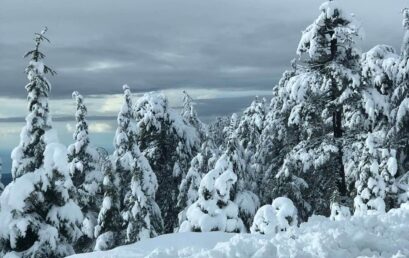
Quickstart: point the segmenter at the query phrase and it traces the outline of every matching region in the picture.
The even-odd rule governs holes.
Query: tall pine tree
[[[68,167],[66,147],[58,143],[56,132],[52,130],[51,118],[49,114],[48,97],[51,85],[45,77],[46,73],[55,74],[51,69],[43,64],[42,59],[46,56],[38,50],[42,41],[48,41],[44,35],[47,29],[35,34],[35,49],[28,52],[25,56],[31,59],[26,71],[29,82],[26,87],[28,94],[28,105],[29,113],[26,118],[26,125],[22,130],[20,143],[13,151],[12,157],[13,161],[13,181],[6,188],[0,198],[1,207],[0,216],[0,243],[2,255],[7,253],[25,257],[64,257],[74,253],[73,244],[82,234],[79,226],[83,219],[81,210],[72,198],[74,189],[69,173]]]
[[[190,125],[177,113],[169,107],[168,100],[162,94],[154,93],[147,93],[136,102],[135,109],[135,118],[137,122],[137,134],[136,138],[141,150],[149,162],[158,180],[158,190],[156,196],[156,200],[162,212],[166,233],[173,232],[178,226],[178,214],[180,210],[176,205],[179,192],[179,186],[182,180],[187,175],[189,163],[198,150],[200,145],[199,135],[196,129]]]
[[[121,212],[124,219],[124,228],[126,229],[124,243],[132,243],[147,238],[154,237],[163,232],[163,223],[160,211],[155,201],[155,196],[157,188],[157,179],[150,166],[147,160],[141,152],[137,144],[136,139],[137,134],[135,122],[133,116],[133,108],[131,92],[129,86],[123,85],[124,95],[124,103],[118,117],[118,128],[115,137],[115,151],[113,155],[116,166],[116,172],[120,175],[122,188],[121,196],[122,202]]]
[[[88,133],[88,124],[86,118],[87,112],[87,108],[84,103],[82,95],[75,91],[72,95],[76,103],[76,110],[75,114],[76,122],[76,128],[72,138],[76,141],[68,147],[68,158],[70,174],[76,191],[75,198],[81,209],[85,217],[82,226],[82,231],[84,232],[84,236],[79,239],[76,245],[76,249],[80,252],[91,251],[93,248],[94,228],[97,222],[97,217],[102,200],[101,192],[103,176],[102,171],[98,171],[98,165],[99,155],[95,148],[90,145],[90,141]]]

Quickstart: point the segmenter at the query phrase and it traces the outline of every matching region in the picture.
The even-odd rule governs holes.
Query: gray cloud
[[[174,0],[134,1],[128,0],[119,2],[94,0],[83,2],[45,0],[32,2],[20,0],[4,0],[0,12],[0,32],[3,36],[0,45],[0,95],[24,98],[25,94],[23,87],[26,81],[23,71],[27,61],[21,58],[22,54],[32,47],[31,37],[33,32],[40,30],[43,25],[48,25],[52,44],[42,46],[47,54],[47,62],[60,73],[53,80],[53,98],[69,98],[72,91],[78,89],[85,94],[115,94],[124,82],[134,85],[138,92],[153,90],[177,88],[228,88],[238,90],[266,90],[273,86],[294,56],[300,33],[318,14],[319,0],[262,1],[254,2],[241,0],[203,1]],[[346,0],[341,3],[361,20],[366,32],[366,39],[361,45],[365,50],[377,43],[386,43],[398,48],[402,34],[399,11],[404,5],[404,1],[368,0]]]

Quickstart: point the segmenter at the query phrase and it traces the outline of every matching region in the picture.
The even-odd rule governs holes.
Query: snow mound
[[[184,258],[212,258],[244,257],[263,258],[286,257],[332,257],[336,258],[361,257],[391,257],[398,258],[409,257],[409,222],[409,204],[404,204],[398,209],[393,209],[388,212],[364,217],[360,216],[354,216],[337,221],[321,216],[312,216],[308,222],[304,223],[290,231],[282,232],[272,236],[255,234],[232,234],[219,232],[201,233],[180,233],[164,235],[153,239],[144,240],[134,244],[120,247],[110,251],[77,255],[71,257],[82,258],[126,257],[173,258],[177,257]]]

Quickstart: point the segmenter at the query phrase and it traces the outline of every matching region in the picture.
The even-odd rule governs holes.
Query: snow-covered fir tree
[[[28,94],[28,104],[29,114],[26,118],[26,125],[23,129],[20,143],[13,151],[12,175],[14,180],[27,172],[33,171],[42,165],[44,157],[44,152],[46,144],[44,135],[47,130],[51,128],[51,121],[49,113],[48,98],[51,88],[51,84],[44,75],[47,74],[55,75],[54,71],[43,63],[41,61],[45,56],[39,49],[41,43],[49,40],[44,36],[46,29],[39,33],[35,33],[35,48],[25,54],[25,58],[31,56],[31,59],[25,71],[29,82],[25,87]]]
[[[132,177],[131,182],[130,193],[125,201],[125,206],[123,211],[122,211],[126,226],[126,243],[133,243],[140,240],[157,236],[163,232],[163,223],[160,210],[155,201],[155,195],[158,187],[156,175],[153,172],[147,160],[140,151],[136,144],[131,152],[133,159],[130,169]]]
[[[239,211],[238,207],[231,199],[230,193],[234,184],[236,183],[237,177],[233,170],[232,164],[228,162],[227,158],[222,156],[215,164],[215,168],[210,171],[202,178],[199,189],[199,199],[189,207],[186,214],[186,220],[181,224],[180,229],[181,232],[207,232],[212,231],[237,232],[245,232],[246,230],[242,221],[239,217]]]
[[[260,136],[260,140],[255,155],[255,161],[254,170],[256,174],[263,178],[259,185],[259,195],[263,203],[271,203],[276,196],[272,192],[277,184],[276,179],[277,181],[276,175],[283,162],[285,156],[298,141],[297,128],[288,126],[288,121],[291,111],[296,102],[284,101],[288,94],[286,90],[286,86],[289,80],[294,77],[298,72],[294,61],[292,70],[285,71],[277,86],[273,88],[273,94],[263,126],[262,132]]]
[[[199,193],[198,193],[201,180],[205,174],[207,174],[214,166],[218,158],[219,154],[218,150],[214,144],[211,137],[207,136],[206,140],[202,144],[200,151],[192,160],[187,175],[183,178],[179,188],[178,202],[177,204],[181,211],[178,216],[179,221],[179,225],[186,220],[186,215],[187,209],[199,198]]]
[[[78,241],[76,245],[77,252],[91,251],[93,249],[94,229],[97,222],[97,218],[102,199],[101,191],[102,191],[103,172],[98,170],[98,165],[99,155],[95,148],[91,147],[88,132],[88,124],[86,119],[87,111],[82,95],[75,91],[72,95],[76,103],[76,110],[75,114],[76,122],[76,128],[73,137],[75,142],[68,147],[68,158],[70,174],[76,191],[75,198],[84,215],[84,220],[82,224],[82,230],[84,234]]]
[[[183,107],[181,112],[181,116],[190,124],[195,127],[197,131],[199,134],[199,136],[202,141],[206,139],[207,133],[207,127],[199,118],[197,114],[197,112],[194,106],[193,98],[186,92],[188,91],[183,91]]]
[[[38,50],[42,41],[47,40],[45,36],[46,28],[40,33],[36,33],[34,39],[36,44],[34,50],[28,52],[25,56],[31,59],[26,71],[29,82],[26,87],[28,94],[28,105],[29,113],[26,118],[26,126],[22,129],[20,143],[13,151],[12,155],[13,163],[13,181],[5,189],[0,198],[1,209],[0,214],[0,256],[7,254],[19,257],[64,257],[74,253],[73,244],[82,234],[80,228],[83,218],[81,210],[73,199],[74,187],[69,174],[66,147],[58,143],[56,132],[52,128],[51,118],[49,114],[48,97],[51,85],[44,75],[48,73],[55,74],[52,70],[43,64],[42,59],[46,56]]]
[[[395,184],[395,176],[397,172],[397,168],[396,151],[378,147],[383,141],[386,135],[375,135],[370,132],[365,142],[365,146],[359,166],[359,177],[355,184],[356,184],[357,195],[354,200],[355,212],[357,214],[364,214],[369,210],[375,210],[385,212],[385,209],[389,209],[396,206],[396,199],[397,188]]]
[[[120,177],[113,167],[112,161],[107,159],[103,167],[104,176],[103,185],[104,196],[101,208],[98,217],[97,225],[94,231],[94,237],[96,238],[95,251],[111,249],[123,243],[124,234],[120,235],[123,231],[123,223],[121,215],[121,210],[120,191],[117,191],[122,188]]]
[[[321,15],[303,32],[297,51],[300,58],[299,64],[294,64],[293,70],[285,73],[277,88],[274,92],[270,112],[280,111],[276,114],[268,114],[266,119],[274,118],[266,124],[265,134],[272,131],[273,137],[267,137],[265,146],[258,150],[258,160],[257,165],[267,169],[270,179],[265,181],[270,183],[273,190],[268,198],[274,198],[280,196],[287,196],[293,200],[300,213],[300,219],[305,220],[312,212],[329,215],[330,209],[329,199],[336,186],[342,196],[347,196],[345,172],[343,161],[343,143],[344,131],[343,124],[344,107],[350,99],[361,87],[360,78],[359,52],[354,45],[359,33],[359,29],[351,17],[337,6],[336,1],[329,1],[320,6]],[[273,157],[268,163],[264,161],[262,155],[268,152],[269,148],[277,154],[278,159]],[[278,150],[273,144],[278,142]],[[270,163],[273,159],[275,164]]]
[[[392,177],[387,179],[388,185],[392,184],[391,180],[397,180],[396,184],[399,196],[405,196],[407,189],[398,187],[407,183],[398,181],[406,179],[405,173],[409,170],[407,150],[409,141],[407,128],[409,123],[408,114],[408,85],[407,81],[408,75],[408,69],[409,29],[409,13],[407,9],[403,9],[403,25],[405,32],[400,55],[391,47],[386,45],[380,45],[376,46],[363,55],[362,62],[362,72],[364,84],[372,91],[363,95],[364,105],[372,127],[370,131],[375,136],[371,137],[377,141],[375,145],[379,152],[387,155],[383,159],[381,154],[377,156],[379,164],[387,162],[390,156],[396,158],[397,166],[397,170]],[[397,207],[399,202],[407,200],[404,198],[397,198],[397,195],[388,193],[386,196],[386,209]],[[363,182],[363,177],[357,178],[360,185],[368,183]],[[362,146],[366,146],[363,142]],[[359,156],[358,152],[355,156]],[[356,178],[358,173],[355,173]],[[365,204],[367,200],[363,202]]]
[[[252,220],[260,204],[259,198],[253,191],[256,187],[255,183],[257,182],[255,175],[252,170],[248,168],[248,164],[246,164],[246,159],[244,150],[236,135],[236,131],[232,131],[227,142],[225,151],[221,158],[226,160],[232,168],[237,177],[236,183],[232,187],[231,196],[239,208],[239,216],[243,221],[247,229],[251,227]]]
[[[262,171],[257,170],[256,161],[255,155],[257,150],[257,147],[260,143],[260,138],[263,128],[265,120],[266,114],[266,110],[265,99],[260,99],[256,97],[249,107],[244,110],[243,114],[236,130],[237,137],[244,149],[244,157],[246,164],[247,173],[254,175],[251,179],[253,184],[251,188],[254,192],[258,192],[260,183],[263,179],[263,175]]]
[[[155,201],[155,195],[157,188],[157,180],[147,160],[141,152],[137,144],[136,139],[137,134],[135,121],[133,117],[133,108],[131,92],[129,86],[124,85],[124,102],[118,116],[118,127],[115,136],[114,144],[115,148],[112,158],[114,162],[114,169],[120,180],[119,188],[120,208],[121,214],[123,218],[123,222],[117,236],[119,243],[132,243],[145,238],[151,238],[163,232],[163,224],[160,211]]]
[[[409,149],[409,95],[409,81],[408,83],[409,75],[409,9],[403,9],[403,25],[405,32],[400,56],[395,65],[395,86],[391,95],[391,113],[393,125],[389,133],[390,142],[393,148],[397,150],[397,157],[399,164],[399,176],[409,171],[409,157],[408,153]]]
[[[226,128],[230,122],[228,117],[226,116],[217,116],[214,121],[210,123],[208,127],[209,133],[209,138],[210,136],[213,140],[216,146],[220,148],[225,145],[224,144],[226,139],[224,131],[224,128]]]
[[[328,128],[316,128],[313,123],[308,123],[309,117],[304,115],[302,119],[307,122],[308,127],[307,131],[308,139],[313,137],[311,130],[317,131],[319,137],[325,133],[332,133],[338,147],[338,167],[333,169],[339,173],[338,186],[341,196],[347,196],[345,173],[342,158],[342,144],[341,139],[343,135],[343,127],[342,123],[343,115],[343,108],[344,104],[354,92],[358,90],[361,85],[359,76],[360,68],[359,62],[360,58],[360,53],[355,46],[355,42],[359,34],[359,28],[351,17],[337,5],[336,1],[329,1],[320,6],[321,13],[314,23],[312,24],[304,31],[297,50],[298,54],[303,57],[308,70],[306,74],[312,83],[306,93],[311,93],[312,97],[301,96],[306,100],[308,106],[301,104],[292,115],[301,115],[304,109],[310,111],[316,111],[320,116],[318,121],[324,122]],[[313,109],[308,108],[310,102]],[[298,119],[294,116],[296,124]]]
[[[137,134],[136,137],[138,145],[154,171],[158,180],[158,190],[156,196],[156,201],[160,208],[164,222],[165,228],[165,232],[169,233],[178,227],[178,214],[180,210],[176,205],[179,192],[179,185],[188,172],[190,161],[196,154],[200,146],[199,134],[195,128],[187,123],[177,112],[169,107],[168,100],[163,94],[157,93],[148,93],[137,100],[134,109],[134,113],[136,121]]]
[[[276,234],[280,232],[284,232],[290,229],[290,227],[296,227],[298,222],[297,215],[297,210],[292,201],[285,197],[279,197],[274,199],[271,205],[265,205],[260,208],[257,212],[255,216],[254,221],[251,227],[251,233],[268,234]]]

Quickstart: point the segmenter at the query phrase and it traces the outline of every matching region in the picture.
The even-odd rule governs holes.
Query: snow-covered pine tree
[[[238,216],[239,211],[237,206],[231,199],[230,194],[232,186],[236,183],[237,177],[233,171],[232,164],[228,162],[224,155],[215,163],[215,168],[209,171],[202,179],[200,183],[198,200],[189,207],[186,214],[186,219],[181,225],[179,231],[182,232],[207,232],[211,231],[238,232],[243,232],[246,230],[242,221]]]
[[[258,97],[256,97],[249,107],[244,110],[237,128],[237,136],[242,145],[245,150],[249,152],[249,155],[253,155],[257,146],[261,132],[262,131],[266,113],[265,98],[261,99]]]
[[[163,232],[163,223],[160,210],[155,201],[155,196],[158,186],[156,176],[152,170],[147,160],[140,151],[136,144],[130,154],[133,155],[133,163],[131,167],[131,173],[132,177],[131,182],[130,193],[125,201],[125,206],[123,212],[124,219],[127,226],[125,243],[133,243],[140,240],[157,236]]]
[[[225,143],[223,147],[225,147],[227,140],[232,135],[236,135],[237,138],[237,133],[236,131],[238,127],[240,120],[239,115],[238,117],[237,113],[233,113],[230,118],[228,125],[224,127],[223,131],[223,135],[225,138],[224,143]]]
[[[403,26],[405,30],[405,33],[402,45],[400,56],[395,67],[395,85],[391,97],[391,113],[393,125],[389,133],[389,137],[391,144],[397,151],[397,157],[399,166],[399,170],[397,176],[401,176],[403,173],[407,173],[409,170],[409,109],[409,35],[409,9],[405,8],[403,11]]]
[[[88,124],[86,118],[87,112],[87,108],[84,103],[82,95],[75,91],[72,96],[76,103],[76,111],[75,115],[76,121],[76,128],[73,137],[75,142],[68,147],[68,154],[69,170],[74,186],[76,190],[75,194],[75,198],[84,215],[84,220],[82,224],[82,230],[84,234],[77,242],[75,248],[77,252],[93,251],[94,228],[97,223],[97,217],[102,200],[101,189],[102,187],[103,173],[97,169],[99,156],[98,152],[90,144],[88,132]]]
[[[264,135],[271,132],[273,137],[266,137],[265,143],[258,151],[258,160],[256,165],[266,169],[267,176],[264,181],[274,188],[264,199],[286,196],[293,200],[300,214],[301,220],[305,220],[313,211],[319,214],[329,215],[330,210],[329,199],[336,186],[342,196],[347,196],[343,158],[343,139],[344,135],[343,120],[344,106],[361,86],[359,73],[360,69],[359,60],[360,56],[354,45],[356,38],[359,34],[359,29],[350,17],[338,7],[335,0],[323,3],[320,8],[321,14],[303,33],[297,51],[300,57],[301,66],[294,63],[293,70],[285,73],[273,95],[272,103],[268,117],[274,118],[266,123]],[[273,162],[265,162],[266,158],[262,157],[262,153],[267,153],[269,149],[277,154]],[[272,156],[267,156],[268,161]]]
[[[258,192],[260,183],[262,180],[264,175],[263,175],[262,171],[257,171],[255,154],[257,150],[257,147],[260,143],[260,138],[263,128],[266,115],[266,110],[265,99],[260,99],[256,97],[249,107],[245,109],[242,116],[238,126],[236,130],[237,137],[244,149],[244,157],[246,164],[247,173],[253,176],[251,179],[252,188],[251,188],[254,192]]]
[[[199,134],[201,141],[204,141],[206,137],[207,133],[207,127],[199,118],[195,109],[193,99],[187,92],[188,91],[183,91],[184,96],[183,97],[183,107],[181,112],[181,116],[196,129]]]
[[[259,175],[263,175],[262,180],[259,185],[259,195],[263,203],[271,203],[274,198],[279,197],[273,195],[272,191],[277,183],[276,175],[284,160],[285,155],[289,152],[294,145],[299,141],[297,127],[288,126],[288,119],[291,113],[292,107],[296,105],[296,101],[283,101],[288,98],[288,94],[286,90],[286,86],[291,78],[297,75],[299,71],[297,69],[295,61],[293,61],[293,69],[284,72],[282,77],[277,85],[273,89],[273,95],[264,123],[262,132],[260,136],[260,141],[257,146],[257,150],[255,154],[255,173]]]
[[[381,212],[385,212],[386,209],[396,207],[396,199],[397,188],[394,183],[397,170],[396,152],[393,150],[389,150],[382,147],[383,140],[386,135],[369,133],[365,142],[364,150],[359,165],[358,163],[359,177],[355,184],[356,184],[357,195],[354,200],[355,214],[366,214],[367,211],[374,210]]]
[[[141,150],[149,162],[158,180],[158,190],[156,196],[156,200],[161,210],[166,233],[172,232],[178,225],[178,214],[180,211],[176,204],[179,191],[179,185],[189,169],[189,163],[200,147],[200,142],[199,135],[195,128],[189,125],[179,114],[169,107],[168,100],[163,94],[153,93],[148,93],[137,100],[134,109],[134,113],[136,121],[137,133],[136,138]]]
[[[1,256],[9,254],[21,257],[64,257],[74,253],[73,244],[80,237],[82,233],[79,227],[83,219],[81,210],[72,198],[74,188],[69,174],[66,147],[58,143],[56,132],[52,130],[52,125],[48,105],[48,96],[52,86],[45,77],[46,73],[55,74],[52,70],[43,64],[42,59],[46,56],[38,50],[42,41],[47,40],[45,36],[46,28],[40,33],[36,33],[34,39],[36,44],[34,50],[28,52],[25,56],[32,57],[26,71],[29,81],[26,87],[28,94],[28,105],[29,113],[26,119],[26,125],[22,130],[20,143],[12,152],[13,166],[13,180],[5,189],[0,198],[1,209],[0,214],[0,236]]]
[[[124,95],[124,102],[118,116],[118,127],[115,136],[114,144],[115,148],[113,155],[115,173],[119,176],[120,180],[119,196],[120,200],[120,208],[123,219],[123,224],[117,235],[119,243],[132,243],[145,238],[153,237],[163,232],[163,224],[160,212],[155,201],[155,195],[157,188],[157,180],[147,160],[140,151],[136,141],[137,131],[132,109],[133,108],[131,92],[129,86],[123,85]]]
[[[209,124],[209,135],[213,140],[216,146],[219,146],[220,149],[225,144],[225,140],[226,140],[224,132],[224,128],[228,126],[229,122],[229,118],[226,116],[218,116],[220,117],[216,117],[214,121]]]
[[[407,154],[409,145],[408,130],[409,121],[408,116],[409,104],[408,92],[409,86],[408,82],[409,74],[408,64],[409,54],[409,9],[403,9],[403,25],[405,32],[400,55],[397,55],[395,51],[392,47],[384,45],[378,45],[363,55],[362,62],[362,71],[364,83],[373,88],[367,87],[373,92],[363,94],[364,106],[372,126],[371,131],[375,135],[387,135],[379,144],[379,137],[373,137],[378,140],[377,149],[386,149],[390,155],[395,156],[397,161],[397,171],[393,179],[400,180],[407,177],[405,174],[409,169],[409,159]],[[396,196],[388,194],[386,198],[386,209],[392,208],[405,199],[397,200]],[[397,183],[398,186],[403,184]],[[406,191],[406,188],[401,190]]]
[[[94,250],[98,251],[111,249],[123,243],[124,235],[120,235],[120,232],[123,232],[123,223],[120,208],[121,210],[120,191],[117,190],[121,188],[121,181],[119,176],[114,169],[111,160],[107,159],[103,167],[104,176],[103,185],[104,196],[101,208],[98,217],[98,223],[95,228],[94,235],[96,242]]]
[[[320,6],[321,13],[319,17],[304,31],[297,50],[298,55],[305,57],[304,61],[308,68],[310,74],[314,79],[315,83],[309,87],[313,96],[309,99],[314,100],[314,95],[319,98],[315,99],[318,105],[316,111],[322,110],[320,120],[326,123],[327,126],[331,126],[330,131],[326,127],[321,134],[331,132],[338,146],[339,155],[337,160],[338,166],[335,170],[339,173],[338,186],[341,196],[347,196],[345,173],[342,158],[343,157],[341,142],[344,130],[342,125],[343,113],[343,105],[354,92],[359,89],[361,84],[359,75],[360,69],[360,54],[355,45],[356,38],[359,36],[359,28],[351,17],[338,6],[335,1],[328,1]]]
[[[183,178],[179,188],[178,202],[177,204],[181,211],[178,216],[180,226],[186,219],[186,215],[187,209],[199,198],[199,193],[198,193],[201,180],[205,174],[207,174],[214,166],[218,158],[219,154],[218,150],[214,144],[211,137],[206,137],[205,141],[202,144],[200,151],[192,160],[187,175]]]
[[[255,185],[257,181],[252,170],[248,169],[246,162],[244,150],[237,137],[236,131],[232,130],[226,145],[226,150],[220,159],[226,159],[232,169],[233,173],[235,173],[237,177],[236,182],[232,187],[231,196],[234,201],[238,206],[239,210],[239,216],[243,221],[247,230],[249,230],[254,216],[260,205],[259,197],[252,191],[257,187]]]
[[[295,227],[298,223],[297,214],[297,210],[292,201],[285,197],[279,197],[273,200],[272,205],[265,205],[260,208],[257,212],[255,216],[254,221],[251,227],[251,233],[266,234],[275,234],[287,231],[291,227]]]
[[[44,36],[46,28],[40,33],[35,33],[35,49],[27,52],[23,57],[32,57],[25,71],[29,82],[25,87],[28,93],[28,104],[29,114],[26,118],[26,125],[23,129],[20,144],[13,150],[12,174],[14,180],[27,172],[32,171],[40,167],[43,163],[45,146],[46,146],[44,134],[47,130],[51,128],[51,120],[49,115],[48,98],[51,87],[50,83],[44,75],[49,73],[54,76],[55,72],[40,61],[46,56],[39,50],[40,44],[44,41],[50,41]]]

